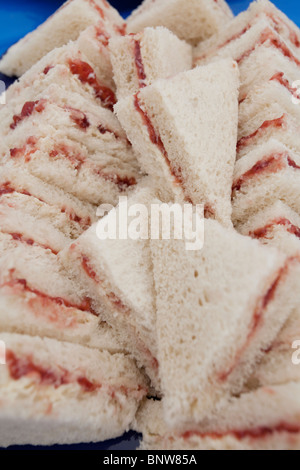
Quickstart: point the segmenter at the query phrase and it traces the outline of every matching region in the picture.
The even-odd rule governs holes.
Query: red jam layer
[[[117,103],[116,97],[113,91],[107,87],[100,84],[92,67],[87,63],[78,59],[69,61],[69,66],[72,74],[77,75],[80,81],[84,84],[89,84],[93,88],[96,98],[100,99],[104,107],[105,107],[113,111],[113,106]]]
[[[98,13],[102,19],[105,19],[105,15],[103,9],[94,1],[96,0],[89,0],[89,2],[91,5]]]
[[[238,179],[234,184],[232,188],[233,192],[235,191],[239,191],[243,185],[260,174],[268,172],[269,173],[276,173],[280,171],[286,167],[286,163],[287,162],[288,166],[292,167],[296,169],[300,169],[292,159],[285,153],[278,153],[262,160],[254,165],[251,169]],[[285,163],[284,159],[286,159]]]
[[[286,231],[293,235],[294,235],[300,239],[300,228],[291,223],[288,219],[282,217],[274,220],[270,223],[265,226],[265,227],[257,229],[249,233],[249,235],[253,238],[257,238],[259,239],[264,238],[268,238],[268,235],[275,227],[280,226],[284,227]]]
[[[250,142],[256,138],[256,137],[260,137],[264,132],[270,128],[277,129],[278,129],[282,128],[285,122],[286,116],[285,114],[279,118],[265,121],[257,130],[250,135],[242,138],[238,141],[237,146],[237,152],[241,151],[241,149],[252,143]]]
[[[232,373],[238,364],[240,359],[245,351],[246,351],[252,340],[263,323],[265,311],[269,305],[274,299],[280,284],[287,276],[290,268],[290,264],[296,260],[299,261],[298,258],[289,258],[281,269],[279,270],[275,279],[268,289],[264,295],[259,301],[253,315],[251,324],[249,327],[249,332],[246,341],[244,345],[237,353],[233,365],[226,370],[218,374],[218,378],[220,382],[225,382]]]
[[[139,40],[134,40],[134,52],[135,64],[139,83],[139,87],[142,88],[146,86],[146,81],[147,77],[145,71],[143,61],[141,50],[141,44]]]
[[[282,72],[278,72],[272,77],[271,77],[270,81],[276,81],[286,88],[295,98],[299,99],[298,89],[292,87],[287,79],[284,78],[284,73]]]
[[[108,47],[111,36],[109,35],[105,29],[104,25],[97,24],[95,27],[96,37],[96,38],[104,47]]]
[[[216,432],[210,433],[202,433],[198,431],[188,431],[180,436],[184,439],[189,439],[194,437],[194,436],[202,438],[216,439],[221,439],[227,436],[232,436],[239,440],[242,440],[247,438],[256,439],[261,439],[267,437],[276,433],[280,433],[297,434],[300,432],[300,426],[295,424],[281,423],[276,426],[270,427],[259,427],[250,429],[242,430],[234,430],[221,433]]]
[[[34,112],[41,113],[45,108],[46,100],[42,99],[41,100],[35,101],[26,102],[23,107],[21,113],[18,115],[14,115],[13,118],[13,122],[10,126],[10,127],[13,131],[25,118],[30,117],[33,113]]]
[[[46,294],[36,289],[30,288],[27,283],[26,279],[13,279],[7,282],[0,286],[1,288],[4,287],[19,288],[26,292],[28,292],[40,297],[51,303],[55,303],[55,304],[63,306],[67,308],[74,308],[81,311],[85,312],[89,312],[95,314],[91,306],[91,301],[89,298],[85,298],[81,304],[75,304],[68,301],[60,297],[53,297]]]
[[[89,127],[90,127],[90,123],[86,115],[86,114],[79,110],[71,107],[67,107],[66,105],[65,109],[70,113],[70,117],[80,129],[85,130]]]
[[[9,234],[13,239],[14,240],[19,242],[24,243],[31,246],[36,244],[43,248],[50,251],[57,256],[58,252],[54,250],[49,246],[42,244],[41,244],[37,242],[32,239],[24,237],[24,235],[20,233],[9,233]]]
[[[10,149],[10,154],[11,158],[24,158],[25,163],[28,163],[31,159],[31,155],[32,155],[38,150],[36,146],[37,144],[37,140],[36,138],[31,136],[27,140],[24,146],[20,148],[16,148]]]
[[[169,169],[177,185],[181,186],[184,192],[185,193],[184,184],[182,173],[182,168],[174,168],[168,156],[167,152],[160,136],[156,131],[147,113],[143,110],[137,93],[134,97],[134,104],[135,108],[142,118],[144,125],[147,127],[150,140],[154,145],[156,145],[162,154]],[[185,194],[185,196],[186,201],[191,203],[191,200],[189,196]]]

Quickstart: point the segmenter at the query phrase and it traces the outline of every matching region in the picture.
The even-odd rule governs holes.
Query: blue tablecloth
[[[0,0],[0,17],[1,27],[0,32],[0,56],[14,43],[30,31],[34,29],[56,10],[65,1],[59,0]],[[137,448],[139,436],[132,432],[116,440],[98,444],[91,445],[69,446],[56,446],[52,449],[101,450],[109,449],[112,450],[131,450]],[[300,26],[300,13],[299,0],[272,0],[275,4]],[[121,13],[124,17],[128,16],[131,10],[137,6],[141,0],[109,0]],[[251,2],[248,0],[227,0],[235,14],[245,10]],[[32,447],[21,447],[21,449],[29,449]],[[17,447],[13,447],[10,449],[17,449]],[[5,80],[9,84],[10,80]]]

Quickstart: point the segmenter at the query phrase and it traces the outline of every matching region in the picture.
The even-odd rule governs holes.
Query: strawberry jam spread
[[[141,44],[139,40],[134,40],[134,52],[135,64],[137,72],[137,74],[139,82],[139,87],[142,88],[146,86],[146,79],[147,79],[144,67],[141,50]]]
[[[242,440],[247,438],[254,439],[261,439],[267,437],[276,433],[280,433],[297,434],[300,432],[300,426],[295,424],[281,423],[277,425],[272,427],[266,426],[243,430],[233,430],[225,432],[212,432],[202,433],[198,431],[188,431],[180,436],[184,439],[189,439],[195,436],[202,438],[217,439],[221,439],[227,436],[232,436],[239,440]]]
[[[271,77],[270,81],[276,81],[286,88],[294,97],[298,99],[299,98],[298,91],[297,89],[292,87],[289,82],[285,77],[284,79],[284,73],[282,72],[278,72],[272,77]]]
[[[279,118],[265,121],[257,130],[250,135],[242,138],[238,141],[237,146],[237,152],[241,151],[244,147],[252,143],[250,142],[262,134],[267,130],[271,128],[275,129],[279,129],[283,127],[285,122],[286,116],[285,114]]]
[[[150,140],[154,145],[156,145],[162,154],[169,169],[174,179],[176,184],[182,187],[183,191],[185,192],[183,185],[182,168],[174,168],[168,156],[168,154],[160,136],[156,131],[147,113],[142,108],[139,98],[138,93],[134,97],[134,104],[135,108],[140,115],[142,119],[144,124],[147,128]],[[189,196],[185,194],[185,198],[187,202],[192,202]]]
[[[268,238],[268,234],[276,227],[280,226],[284,227],[287,232],[293,235],[294,235],[300,239],[300,228],[291,223],[288,219],[282,217],[274,220],[265,226],[265,227],[257,229],[249,233],[249,235],[253,238]]]
[[[95,27],[96,38],[104,47],[108,47],[109,43],[109,41],[111,37],[105,29],[103,24],[103,26],[102,26],[99,24],[98,23]]]
[[[65,107],[66,110],[70,113],[70,117],[80,129],[85,130],[90,127],[90,123],[86,115],[86,114],[79,110],[71,107]]]
[[[236,367],[239,363],[240,359],[251,343],[257,332],[262,325],[264,320],[264,315],[265,311],[269,305],[273,300],[281,283],[285,280],[289,272],[290,266],[293,262],[298,261],[299,263],[299,259],[295,257],[290,257],[286,262],[279,270],[273,282],[263,296],[259,301],[254,312],[251,322],[249,326],[249,332],[245,343],[240,349],[237,353],[233,363],[227,370],[222,372],[218,374],[218,378],[220,382],[225,382],[232,373]]]
[[[291,167],[296,169],[300,169],[292,159],[285,153],[278,153],[262,160],[254,165],[250,170],[243,175],[234,183],[232,188],[233,192],[235,191],[239,191],[243,185],[260,174],[268,172],[269,173],[276,173],[280,171],[286,167],[286,162]]]
[[[95,0],[89,0],[90,5],[96,10],[103,20],[105,17],[105,15],[103,9],[97,4]]]
[[[116,103],[116,97],[113,91],[109,88],[100,84],[92,67],[87,63],[78,59],[76,60],[69,60],[69,67],[73,75],[77,75],[80,81],[84,84],[90,85],[93,89],[96,97],[101,100],[104,107],[109,109],[113,112],[113,107]]]
[[[14,240],[19,242],[24,243],[31,246],[35,244],[37,244],[43,248],[50,251],[57,256],[58,252],[54,250],[49,246],[35,242],[33,239],[27,238],[23,235],[20,233],[9,233],[9,234],[13,239]]]
[[[20,114],[18,115],[14,115],[13,118],[13,122],[10,126],[10,127],[13,131],[25,118],[30,117],[33,113],[34,112],[41,113],[45,108],[46,100],[40,99],[42,100],[27,102],[25,103]]]
[[[11,158],[24,158],[24,160],[27,164],[31,159],[31,155],[32,155],[38,150],[36,146],[38,142],[36,138],[31,136],[27,140],[24,146],[20,148],[16,148],[10,149],[10,154]]]
[[[54,149],[48,154],[52,158],[56,158],[57,156],[66,158],[66,159],[70,161],[72,165],[76,170],[80,170],[80,169],[85,162],[85,158],[72,149],[70,146],[63,144],[59,144],[54,147]]]
[[[50,70],[54,68],[55,67],[50,65],[46,67],[45,68],[43,71],[44,75],[47,75],[48,74]]]

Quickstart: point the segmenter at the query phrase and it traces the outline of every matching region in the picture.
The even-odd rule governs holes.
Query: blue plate
[[[0,56],[14,43],[26,34],[34,29],[56,10],[65,1],[59,0],[25,0],[12,0],[9,2],[6,0],[0,0],[0,14],[1,22],[0,45]],[[118,439],[97,444],[87,444],[68,446],[56,446],[50,448],[54,450],[131,450],[138,448],[140,436],[133,432],[131,432]],[[300,15],[299,0],[273,0],[274,4],[283,11],[296,23],[300,26]],[[136,7],[142,0],[111,0],[110,3],[114,5],[121,13],[126,18],[132,9]],[[247,8],[251,2],[248,0],[227,0],[236,15]],[[9,449],[50,449],[46,447],[36,447],[26,446],[20,447],[14,446]],[[0,80],[4,80],[7,86],[11,84],[13,80],[0,74]]]

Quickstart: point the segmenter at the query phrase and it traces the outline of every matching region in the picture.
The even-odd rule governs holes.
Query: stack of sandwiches
[[[7,92],[7,105],[0,110],[0,340],[6,344],[6,364],[0,367],[0,445],[95,442],[120,436],[130,428],[144,434],[140,449],[187,450],[300,449],[300,368],[292,361],[293,347],[300,339],[300,148],[296,136],[299,126],[298,91],[295,86],[300,68],[300,30],[268,0],[259,0],[235,19],[224,0],[146,0],[125,22],[106,0],[70,0],[39,28],[11,48],[0,62],[0,72],[20,77]],[[202,236],[203,247],[187,248],[188,231],[179,237],[176,228],[178,211],[185,216],[180,222],[195,222],[194,215],[186,216],[185,210],[202,212],[195,236]]]

